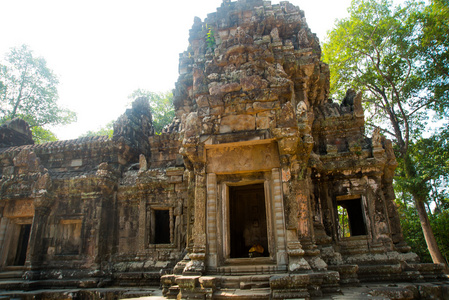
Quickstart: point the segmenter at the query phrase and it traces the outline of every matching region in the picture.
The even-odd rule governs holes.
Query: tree
[[[415,208],[410,206],[400,205],[398,211],[400,215],[401,224],[403,231],[407,234],[404,234],[404,238],[408,245],[412,248],[414,252],[418,254],[422,262],[431,263],[432,259],[428,251],[417,212]],[[443,210],[441,213],[430,215],[430,222],[434,230],[437,241],[440,246],[443,257],[447,260],[449,257],[449,239],[447,239],[447,233],[449,230],[449,210]]]
[[[128,97],[133,100],[139,97],[146,97],[149,101],[152,114],[153,118],[153,125],[155,132],[160,134],[165,126],[170,124],[173,119],[175,115],[173,103],[173,96],[171,92],[160,93],[156,93],[141,89],[137,89]]]
[[[390,136],[394,143],[402,177],[403,187],[412,196],[430,254],[435,263],[446,263],[439,249],[424,205],[429,197],[431,177],[422,177],[422,170],[411,154],[414,143],[420,139],[424,130],[429,127],[429,115],[443,116],[447,117],[449,107],[447,96],[447,64],[443,69],[433,65],[434,62],[446,62],[449,45],[447,36],[448,14],[439,14],[437,7],[444,5],[445,0],[436,0],[426,7],[423,3],[411,1],[406,3],[404,7],[398,6],[393,8],[390,0],[367,0],[353,1],[349,9],[350,16],[337,22],[334,29],[328,34],[328,40],[323,46],[324,61],[329,62],[331,73],[331,91],[337,95],[342,95],[347,88],[352,87],[365,91],[365,103],[368,115],[367,125],[381,128],[383,133]],[[432,28],[433,24],[442,24],[443,30]]]
[[[448,49],[449,41],[449,4],[448,0],[432,0],[430,5],[425,8],[422,14],[416,14],[416,22],[422,26],[422,32],[419,38],[420,45],[423,52],[422,58],[424,66],[421,70],[422,74],[437,98],[446,100],[438,102],[434,108],[440,112],[445,110],[449,105],[449,53]]]
[[[95,131],[88,131],[85,133],[79,136],[80,138],[82,137],[99,136],[103,136],[107,135],[110,138],[112,138],[113,134],[113,127],[114,121],[112,121],[108,123],[103,127]]]
[[[32,131],[34,140],[38,143],[57,139],[46,127],[51,125],[68,124],[76,120],[76,116],[74,112],[59,107],[57,103],[58,97],[57,87],[58,83],[58,79],[48,67],[44,58],[38,57],[34,57],[32,52],[28,46],[22,45],[21,47],[13,48],[6,56],[5,62],[0,65],[0,124],[17,117],[24,119],[29,124]]]
[[[153,121],[153,125],[155,132],[160,134],[165,126],[170,124],[174,117],[174,113],[173,98],[172,93],[167,92],[165,93],[155,93],[145,90],[137,89],[127,98],[134,100],[140,97],[145,97],[150,102],[150,106],[152,113]],[[81,135],[80,137],[94,136],[107,135],[112,138],[113,132],[113,127],[114,121],[111,121],[101,128],[95,131],[89,131]]]

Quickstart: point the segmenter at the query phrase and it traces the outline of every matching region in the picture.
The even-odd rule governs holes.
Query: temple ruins
[[[422,264],[404,241],[395,204],[392,183],[396,162],[391,142],[378,132],[365,132],[361,94],[349,89],[344,99],[329,100],[329,67],[320,60],[321,51],[318,39],[307,26],[304,12],[285,0],[275,4],[260,0],[224,0],[216,12],[208,15],[206,20],[195,19],[190,34],[188,49],[179,57],[179,77],[174,92],[175,118],[162,134],[155,134],[148,100],[140,98],[115,122],[113,137],[101,136],[39,144],[33,144],[27,123],[17,119],[0,126],[0,290],[36,290],[74,287],[82,296],[83,290],[111,287],[161,286],[164,296],[174,299],[222,299],[241,291],[241,299],[262,298],[268,299],[311,298],[339,292],[342,287],[369,282],[408,282],[411,288],[401,288],[404,294],[427,299],[417,285],[445,278],[441,265]],[[443,285],[431,287],[442,294]]]

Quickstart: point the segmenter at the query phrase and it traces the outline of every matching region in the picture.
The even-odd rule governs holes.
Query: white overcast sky
[[[76,112],[78,116],[78,122],[70,125],[53,129],[59,139],[72,139],[89,130],[95,130],[121,115],[129,102],[128,95],[138,88],[161,92],[173,89],[178,75],[178,56],[188,47],[188,33],[196,15],[203,20],[221,5],[222,0],[156,0],[130,0],[126,1],[80,0],[76,1],[62,0],[0,0],[0,57],[3,58],[10,48],[25,44],[29,45],[35,55],[45,57],[49,67],[58,75],[60,82],[59,88],[60,104]],[[322,41],[327,33],[333,26],[335,19],[346,17],[350,0],[291,0],[290,2],[304,10],[309,27]],[[271,1],[274,5],[280,1]]]

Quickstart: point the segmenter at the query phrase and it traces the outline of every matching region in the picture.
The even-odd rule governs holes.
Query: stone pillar
[[[174,219],[174,209],[171,207],[169,210],[169,221],[170,239],[170,244],[174,244],[174,226],[175,228]]]
[[[312,212],[310,203],[309,199],[310,197],[310,193],[309,189],[310,185],[308,181],[309,173],[310,173],[308,169],[304,169],[299,171],[300,174],[297,174],[301,177],[297,179],[296,186],[295,197],[296,195],[296,202],[298,206],[298,232],[299,238],[303,246],[304,247],[309,249],[314,248],[313,235],[313,231]]]
[[[139,219],[138,240],[138,252],[143,253],[148,242],[148,238],[147,213],[146,198],[141,196],[139,204]]]
[[[28,254],[26,264],[30,266],[30,271],[26,273],[25,278],[31,280],[35,280],[40,278],[40,270],[44,253],[43,244],[44,239],[43,238],[46,226],[47,219],[50,212],[50,207],[42,205],[42,206],[37,205],[35,200],[35,211],[31,229],[29,242],[28,247]]]
[[[207,236],[208,256],[208,260],[207,260],[209,268],[216,268],[217,266],[217,229],[217,178],[216,174],[212,173],[207,174]]]
[[[400,222],[399,216],[396,205],[392,199],[385,199],[387,207],[390,223],[390,227],[391,235],[394,246],[397,251],[404,253],[411,251],[411,247],[407,245],[404,239]]]
[[[115,191],[117,190],[118,180],[112,166],[105,162],[103,162],[98,167],[96,175],[99,180],[98,185],[100,192],[93,195],[92,203],[96,203],[96,214],[90,218],[96,217],[83,224],[87,227],[87,223],[90,223],[90,233],[91,239],[88,246],[89,250],[84,252],[93,256],[88,260],[92,259],[92,263],[89,267],[99,269],[101,268],[101,263],[108,260],[112,251],[114,238],[113,236],[117,218],[118,217],[116,208],[117,206]]]
[[[6,262],[8,250],[9,248],[7,236],[8,228],[9,228],[10,220],[7,218],[3,216],[3,212],[4,206],[1,206],[0,209],[0,271],[4,267]]]
[[[193,235],[193,251],[189,255],[191,260],[184,269],[183,274],[186,275],[202,275],[205,269],[205,262],[204,264],[206,249],[206,198],[206,182],[205,163],[196,163],[194,166],[195,180],[194,203],[194,221],[192,233]]]
[[[310,234],[312,223],[307,220],[300,220],[301,217],[307,218],[311,215],[309,214],[308,195],[308,186],[305,182],[304,171],[299,165],[307,163],[311,148],[310,144],[301,142],[296,129],[276,129],[275,134],[279,138],[278,142],[279,152],[281,156],[281,167],[282,173],[278,175],[282,186],[283,198],[285,205],[285,218],[287,251],[289,260],[288,265],[289,271],[293,272],[303,270],[311,269],[310,265],[303,257],[305,253],[302,243],[303,241],[298,239]],[[299,154],[301,158],[301,161],[292,160],[293,157],[298,157]],[[273,171],[273,177],[275,181],[277,172]],[[300,143],[302,147],[297,147]]]
[[[322,221],[326,234],[329,235],[334,242],[338,240],[337,230],[335,222],[336,219],[332,199],[329,194],[329,190],[331,186],[328,181],[327,177],[321,174],[321,178],[317,181],[319,193],[320,202],[322,211]]]
[[[276,243],[276,257],[278,265],[287,265],[286,246],[286,242],[285,229],[284,224],[285,224],[283,204],[282,189],[282,185],[280,173],[277,168],[272,168],[273,192],[273,208],[274,216],[273,220],[275,229]]]
[[[304,258],[307,262],[307,264],[301,261],[299,265],[294,267],[298,269],[302,268],[304,269],[311,268],[315,270],[323,270],[327,268],[327,264],[319,256],[320,252],[315,243],[313,220],[313,213],[311,202],[311,190],[312,186],[311,179],[311,170],[307,166],[307,161],[298,161],[293,164],[292,171],[292,179],[294,188],[295,202],[298,207],[297,224],[297,235],[303,251],[304,251]],[[293,256],[298,250],[295,251],[291,251]]]
[[[382,243],[390,251],[392,247],[392,242],[390,232],[390,226],[388,217],[387,208],[383,192],[381,188],[381,178],[376,176],[375,178],[368,178],[369,185],[372,191],[372,195],[371,195],[373,203],[373,211],[372,213],[374,225],[373,228],[373,243]]]

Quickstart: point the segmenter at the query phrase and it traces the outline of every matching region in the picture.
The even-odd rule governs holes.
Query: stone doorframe
[[[264,187],[267,228],[268,245],[270,257],[252,261],[253,263],[276,264],[279,270],[285,270],[288,263],[286,248],[286,237],[282,187],[278,148],[276,142],[271,139],[247,142],[233,143],[206,146],[207,172],[206,236],[207,247],[206,266],[209,271],[215,272],[220,266],[232,264],[242,259],[230,258],[230,242],[229,187],[263,183]]]
[[[13,262],[17,254],[16,252],[18,245],[21,225],[31,225],[34,217],[20,217],[14,218],[2,217],[0,223],[0,271],[6,267],[10,266],[14,266]],[[27,252],[27,262],[28,260],[28,250]]]
[[[22,225],[32,225],[35,213],[35,209],[33,200],[27,199],[21,199],[19,200],[11,200],[2,202],[3,207],[0,206],[0,270],[3,270],[5,267],[12,266],[16,255],[20,231]],[[33,230],[31,228],[30,236],[28,242],[27,252],[25,265],[29,265],[30,255],[30,247],[31,247]]]

